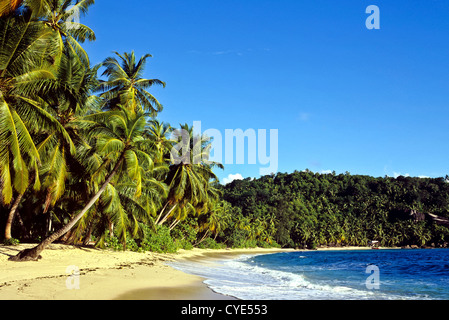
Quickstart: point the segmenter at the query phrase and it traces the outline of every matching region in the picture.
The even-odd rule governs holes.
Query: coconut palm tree
[[[173,129],[169,124],[161,122],[157,119],[153,119],[149,121],[148,128],[148,138],[153,142],[156,153],[157,158],[153,159],[155,163],[168,163],[170,156],[170,152],[175,142],[174,140],[170,139],[169,135],[170,135]]]
[[[101,97],[106,100],[105,109],[114,109],[117,105],[121,105],[133,112],[143,110],[154,116],[162,110],[162,106],[156,98],[146,90],[155,85],[160,85],[165,87],[165,83],[158,79],[146,79],[142,78],[147,59],[153,56],[146,54],[137,61],[134,51],[122,55],[116,52],[115,53],[118,58],[114,57],[107,58],[102,64],[106,69],[103,73],[108,79],[102,82],[100,89],[102,92]]]
[[[0,137],[2,144],[0,155],[1,192],[3,203],[10,204],[16,191],[17,195],[16,200],[12,207],[9,215],[5,233],[8,238],[10,234],[10,227],[20,199],[33,181],[35,190],[40,189],[39,172],[39,167],[41,160],[36,144],[32,137],[37,133],[45,131],[58,132],[67,143],[69,147],[69,152],[74,153],[75,149],[68,133],[55,117],[43,107],[42,98],[48,92],[55,77],[47,58],[47,54],[51,55],[54,42],[51,30],[46,29],[42,24],[32,21],[23,16],[9,16],[0,18]]]
[[[96,39],[95,33],[88,27],[78,21],[77,21],[82,14],[86,14],[90,6],[94,4],[94,0],[80,0],[76,1],[72,0],[56,0],[52,1],[49,1],[42,11],[40,15],[39,21],[46,25],[50,29],[54,32],[57,40],[57,53],[55,56],[55,65],[58,66],[60,58],[62,57],[65,49],[67,49],[75,53],[83,61],[86,66],[89,66],[89,58],[87,54],[80,44],[85,42],[86,40],[93,41]]]
[[[204,241],[209,234],[214,235],[214,241],[220,232],[228,227],[231,219],[231,215],[230,204],[225,201],[218,201],[220,202],[215,202],[210,212],[208,212],[206,222],[200,227],[200,231],[206,231],[201,239],[196,243],[197,245]]]
[[[66,49],[59,66],[57,76],[55,88],[57,88],[50,97],[46,98],[49,111],[61,124],[68,133],[79,150],[80,146],[87,144],[77,126],[77,121],[88,112],[95,109],[96,103],[99,103],[99,98],[90,94],[98,87],[97,73],[99,66],[92,68],[86,68],[79,58],[73,51]],[[53,131],[41,134],[38,139],[39,140],[38,149],[41,159],[44,159],[40,170],[43,189],[47,192],[43,213],[49,215],[48,220],[50,225],[52,212],[48,210],[54,206],[59,199],[63,196],[65,192],[67,179],[73,178],[75,173],[82,165],[70,151],[69,147],[58,132]],[[50,227],[46,230],[50,231]]]
[[[94,228],[97,238],[97,246],[104,247],[104,243],[108,230],[110,236],[117,236],[125,248],[128,236],[128,234],[134,237],[139,235],[143,235],[143,226],[153,225],[153,218],[156,214],[157,209],[161,206],[161,202],[167,195],[167,187],[163,182],[156,178],[159,174],[160,169],[160,165],[141,161],[138,165],[141,172],[141,186],[131,179],[129,175],[121,174],[119,179],[115,182],[110,184],[94,207],[83,217],[77,225],[71,240],[75,243],[78,241],[88,242],[90,235]],[[101,168],[102,162],[102,158],[95,154],[89,160],[95,164],[90,166],[86,163],[87,176],[91,177],[93,187],[97,185],[104,175]],[[152,143],[148,138],[147,129],[145,129],[143,135],[143,140],[146,144],[145,151],[153,158],[155,158],[152,147]],[[137,192],[137,188],[141,189],[139,196],[136,196]],[[95,169],[92,172],[88,167]]]
[[[6,16],[20,7],[28,10],[23,10],[31,21],[45,25],[47,31],[53,31],[54,40],[53,49],[54,54],[48,56],[53,59],[53,64],[57,67],[63,54],[64,48],[68,48],[76,53],[84,61],[87,66],[89,65],[89,58],[87,54],[80,44],[87,40],[91,41],[95,40],[95,33],[89,28],[78,21],[82,14],[86,14],[89,8],[94,2],[94,0],[27,0],[23,1],[13,0],[0,0],[0,16]]]
[[[127,175],[121,175],[120,180],[115,183],[111,183],[102,195],[97,203],[95,210],[90,210],[80,221],[74,231],[73,242],[81,239],[86,243],[90,238],[92,231],[92,225],[96,230],[97,242],[97,246],[104,247],[104,242],[109,230],[109,236],[117,236],[125,250],[128,237],[130,236],[134,239],[144,234],[143,227],[153,225],[153,219],[154,211],[152,207],[147,205],[154,202],[157,202],[166,195],[166,185],[154,178],[149,174],[144,177],[144,187],[139,198],[135,197],[136,189],[136,184],[131,181]]]
[[[153,164],[150,152],[151,148],[150,142],[144,139],[144,132],[147,124],[146,120],[147,114],[141,112],[137,113],[132,113],[118,106],[118,110],[96,113],[85,117],[79,124],[86,132],[86,136],[95,146],[97,152],[103,160],[92,177],[92,195],[82,210],[75,215],[66,225],[47,238],[34,248],[22,251],[16,256],[10,259],[14,261],[25,261],[38,259],[42,251],[50,244],[72,229],[85,214],[90,210],[105,191],[109,188],[109,184],[116,185],[125,174],[134,186],[133,196],[138,199],[142,193],[143,178],[146,169],[151,170]]]
[[[210,202],[210,197],[216,194],[213,187],[210,186],[211,181],[219,181],[212,170],[216,166],[223,168],[221,164],[208,161],[211,148],[210,143],[210,139],[206,137],[195,136],[192,128],[186,124],[182,126],[181,134],[178,135],[178,142],[171,152],[172,164],[167,175],[166,183],[169,187],[169,193],[164,206],[160,212],[155,223],[160,226],[170,217],[173,211],[178,207],[182,208],[189,203],[195,207],[204,209]]]

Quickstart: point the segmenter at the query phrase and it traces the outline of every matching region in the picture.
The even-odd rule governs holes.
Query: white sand
[[[43,259],[36,262],[14,262],[8,261],[9,257],[17,254],[21,250],[35,245],[23,244],[13,247],[0,245],[0,300],[98,300],[127,299],[198,300],[215,300],[229,298],[212,292],[202,282],[202,278],[184,273],[168,266],[166,262],[178,259],[193,258],[207,258],[209,253],[234,254],[263,253],[274,253],[282,250],[276,249],[209,250],[204,249],[182,250],[176,254],[139,253],[131,252],[118,252],[53,244],[41,254]],[[73,274],[71,270],[79,270],[79,275]]]

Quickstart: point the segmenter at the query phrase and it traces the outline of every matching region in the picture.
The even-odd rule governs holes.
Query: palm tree
[[[68,49],[77,55],[84,62],[86,66],[89,66],[89,58],[87,54],[80,44],[85,42],[86,40],[93,41],[96,39],[95,33],[90,28],[79,22],[71,20],[75,20],[82,14],[86,14],[89,7],[94,4],[94,0],[55,0],[48,2],[43,11],[39,20],[47,26],[47,27],[55,32],[57,40],[57,47],[58,51],[55,57],[55,65],[59,66],[59,59],[63,56],[64,49]]]
[[[169,227],[169,230],[173,230],[180,222],[185,220],[186,219],[190,216],[199,216],[201,210],[198,210],[198,208],[195,208],[191,203],[187,203],[184,207],[178,206],[177,205],[176,210],[173,211],[171,216],[173,217],[173,218]]]
[[[15,191],[18,195],[9,215],[5,233],[8,238],[13,218],[21,198],[33,179],[35,191],[40,188],[39,173],[39,167],[41,159],[33,137],[35,133],[46,131],[59,132],[68,145],[71,153],[76,151],[69,135],[61,124],[42,106],[42,98],[49,89],[48,83],[55,79],[55,75],[50,71],[50,66],[46,59],[51,50],[53,41],[51,31],[45,28],[37,22],[33,22],[23,16],[9,17],[0,18],[0,138],[2,142],[2,147],[0,151],[0,170],[2,186],[2,199],[5,204],[11,203]]]
[[[134,52],[121,54],[115,52],[119,60],[113,56],[108,58],[103,62],[103,66],[107,69],[102,74],[108,77],[107,81],[103,81],[99,90],[104,92],[100,95],[106,102],[105,108],[110,109],[114,109],[117,105],[121,105],[133,112],[138,111],[142,109],[154,116],[162,110],[162,106],[156,98],[146,90],[155,85],[160,85],[165,87],[165,83],[157,79],[146,79],[142,78],[147,59],[152,56],[149,54],[144,55],[137,63]]]
[[[55,88],[57,88],[47,100],[49,112],[57,119],[68,133],[78,149],[82,145],[86,145],[77,125],[77,121],[88,112],[95,108],[95,104],[98,103],[98,97],[90,95],[98,87],[97,73],[99,66],[92,68],[86,68],[73,51],[66,49],[59,66],[57,76]],[[38,149],[40,157],[44,160],[41,167],[42,181],[42,186],[47,192],[44,210],[44,214],[49,213],[48,223],[51,224],[51,213],[49,210],[64,194],[67,179],[82,165],[70,152],[70,148],[58,132],[53,131],[40,135]],[[76,163],[76,168],[72,165]]]
[[[188,127],[188,125],[181,126],[183,134],[179,136],[177,149],[173,148],[171,154],[174,163],[170,166],[166,181],[170,190],[164,206],[160,212],[155,223],[160,226],[170,217],[173,211],[178,207],[182,208],[189,203],[197,208],[206,207],[210,202],[210,197],[216,194],[209,182],[218,180],[212,169],[216,166],[223,168],[221,164],[208,161],[210,150],[210,140],[206,137],[194,136],[193,129]]]
[[[68,48],[76,53],[84,61],[86,65],[89,65],[89,58],[87,54],[80,44],[88,40],[92,41],[96,38],[94,32],[86,26],[76,21],[82,14],[86,14],[89,8],[94,2],[94,0],[27,0],[23,1],[17,0],[0,0],[0,16],[6,16],[20,7],[28,9],[31,13],[30,15],[26,10],[22,10],[35,22],[45,25],[47,31],[53,31],[54,42],[52,50],[54,54],[48,56],[53,59],[53,65],[58,66],[59,60],[63,54],[64,48]]]
[[[274,239],[276,232],[276,225],[278,222],[275,214],[273,213],[272,213],[265,216],[265,223],[266,227],[265,232],[265,241],[271,244],[274,240]]]
[[[210,216],[208,220],[208,227],[211,232],[214,236],[214,241],[220,232],[226,229],[229,225],[231,217],[230,204],[225,201],[219,201],[221,202],[216,202],[211,212]]]
[[[14,261],[23,261],[36,260],[40,257],[40,253],[50,244],[73,228],[82,217],[86,214],[109,187],[110,182],[114,185],[118,183],[122,175],[126,174],[135,187],[134,197],[139,198],[142,193],[142,182],[145,168],[151,169],[153,164],[150,152],[151,148],[150,142],[143,138],[146,125],[146,113],[131,113],[124,108],[119,108],[118,110],[96,113],[85,117],[79,125],[86,130],[86,137],[95,144],[96,150],[103,160],[92,177],[92,196],[82,210],[78,213],[63,227],[47,238],[34,248],[22,251],[16,256],[10,259]]]
[[[143,227],[153,225],[153,218],[154,210],[146,205],[156,201],[166,195],[166,186],[162,183],[153,178],[149,174],[144,177],[144,187],[140,196],[136,198],[136,184],[131,181],[127,175],[121,175],[119,180],[110,184],[98,201],[95,210],[90,210],[78,224],[74,234],[74,242],[78,239],[83,239],[85,243],[89,241],[93,225],[96,230],[97,242],[97,246],[103,247],[108,230],[110,236],[117,236],[125,250],[127,241],[129,234],[133,238],[144,235]]]
[[[148,131],[148,138],[153,142],[156,153],[156,157],[154,160],[155,163],[165,163],[169,161],[169,155],[175,141],[171,140],[169,137],[172,131],[172,128],[169,124],[161,122],[157,119],[152,119],[149,123],[147,133]]]

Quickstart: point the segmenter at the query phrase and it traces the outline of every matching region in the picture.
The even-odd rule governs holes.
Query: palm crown
[[[107,108],[113,108],[117,105],[120,104],[132,112],[138,111],[138,109],[142,109],[154,117],[158,112],[162,111],[162,106],[156,98],[146,90],[155,85],[160,85],[165,87],[165,82],[158,79],[146,79],[142,78],[147,59],[152,55],[146,54],[137,61],[134,52],[121,54],[114,52],[119,60],[115,57],[109,57],[103,63],[105,70],[102,75],[107,77],[107,80],[102,82],[99,90],[104,92],[100,95],[105,101]]]

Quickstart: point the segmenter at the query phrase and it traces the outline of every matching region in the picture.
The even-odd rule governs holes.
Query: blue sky
[[[156,88],[150,90],[165,107],[158,117],[174,126],[201,120],[203,130],[213,128],[225,133],[225,129],[277,129],[279,133],[279,172],[309,169],[315,172],[337,171],[376,176],[406,175],[438,177],[447,175],[449,128],[449,0],[400,0],[396,1],[332,0],[191,0],[139,1],[97,0],[82,21],[96,32],[97,41],[85,45],[93,64],[101,62],[114,51],[127,52],[134,50],[139,57],[147,53],[154,55],[147,66],[145,77],[161,79],[167,83],[166,89]],[[260,164],[234,165],[216,172],[221,180],[231,174],[239,174],[244,177],[259,177]],[[370,4],[380,7],[380,30],[368,30],[364,24],[368,16],[365,11]]]

